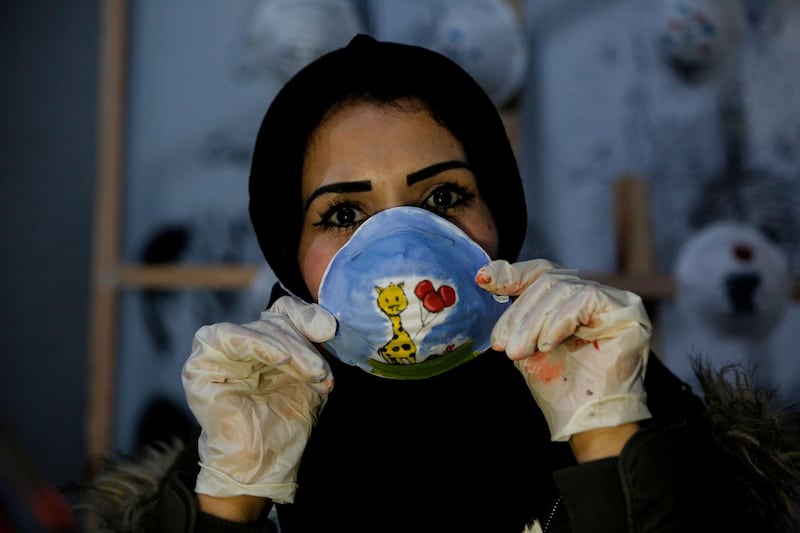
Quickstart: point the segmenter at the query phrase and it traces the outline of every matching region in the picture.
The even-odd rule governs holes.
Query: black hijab
[[[499,257],[512,261],[516,259],[525,236],[527,214],[523,187],[514,153],[496,106],[476,81],[457,64],[441,54],[421,47],[378,41],[366,35],[357,35],[347,46],[322,56],[298,72],[277,94],[263,119],[255,144],[249,183],[249,213],[262,251],[268,263],[283,286],[296,295],[311,301],[298,267],[297,254],[303,217],[301,193],[303,163],[309,138],[329,110],[338,105],[352,100],[364,100],[387,103],[406,98],[416,98],[426,103],[433,116],[449,130],[462,144],[481,193],[497,223],[499,238]]]
[[[489,352],[440,376],[424,380],[398,381],[377,377],[333,359],[329,360],[337,382],[307,444],[298,474],[298,490],[294,504],[278,506],[282,530],[287,533],[323,530],[342,531],[474,531],[517,532],[555,499],[550,469],[571,459],[562,447],[554,450],[544,419],[519,373],[502,353]],[[322,56],[295,75],[276,96],[264,118],[256,142],[250,178],[250,216],[264,256],[285,289],[310,302],[310,296],[300,275],[297,254],[303,217],[301,187],[304,158],[309,138],[331,108],[354,101],[390,103],[403,99],[418,99],[462,144],[481,193],[498,226],[500,258],[515,261],[524,240],[527,214],[524,192],[513,150],[495,105],[476,81],[455,63],[441,54],[419,47],[379,41],[359,34],[345,47]],[[283,292],[277,285],[272,300]]]

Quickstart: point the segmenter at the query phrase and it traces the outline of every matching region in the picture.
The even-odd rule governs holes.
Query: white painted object
[[[280,83],[284,82],[306,65],[323,54],[347,44],[355,34],[364,32],[364,25],[352,3],[347,0],[260,0],[254,7],[244,33],[246,53],[240,65],[242,71],[254,77],[261,73],[275,76]]]
[[[769,335],[781,320],[790,300],[791,279],[785,254],[757,229],[745,223],[729,222],[717,222],[703,229],[690,238],[679,252],[675,268],[675,276],[678,287],[676,299],[680,311],[688,320],[702,325],[713,333],[721,336],[759,339]]]

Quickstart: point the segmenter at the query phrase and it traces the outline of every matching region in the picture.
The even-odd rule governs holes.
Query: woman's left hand
[[[497,322],[492,333],[492,348],[507,354],[521,372],[549,425],[552,441],[565,441],[577,433],[617,426],[650,418],[643,384],[651,338],[651,324],[640,297],[632,293],[578,278],[574,271],[561,269],[549,261],[538,259],[513,264],[500,260],[491,262],[476,273],[476,282],[483,288],[495,294],[512,296],[514,301]]]

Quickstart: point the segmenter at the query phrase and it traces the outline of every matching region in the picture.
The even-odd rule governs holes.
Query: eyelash
[[[419,207],[444,217],[448,218],[448,212],[469,205],[476,195],[461,184],[453,183],[441,183],[425,198]],[[347,231],[353,229],[362,223],[366,218],[360,204],[348,199],[341,199],[329,203],[319,215],[319,221],[312,225],[327,230]],[[454,193],[457,197],[451,204],[444,206],[427,205],[428,201],[432,199],[436,193]],[[349,209],[362,213],[362,218],[351,222],[341,223],[332,222],[333,218],[341,213],[343,209]],[[359,218],[357,214],[354,218]]]
[[[330,202],[319,214],[319,221],[311,224],[316,227],[320,227],[325,230],[335,230],[344,231],[361,223],[365,218],[354,222],[346,223],[336,223],[331,221],[332,218],[346,208],[362,212],[361,206],[356,202],[345,199]]]
[[[421,207],[442,216],[447,216],[447,213],[466,206],[470,204],[476,195],[464,186],[458,183],[446,182],[437,186],[425,199]],[[428,201],[433,198],[435,193],[445,192],[457,195],[457,197],[452,203],[444,207],[430,206],[426,205]]]

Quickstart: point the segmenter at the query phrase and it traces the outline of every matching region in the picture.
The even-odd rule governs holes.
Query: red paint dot
[[[752,248],[747,245],[740,243],[734,245],[733,250],[733,254],[736,259],[742,261],[746,262],[752,259],[754,254]]]

